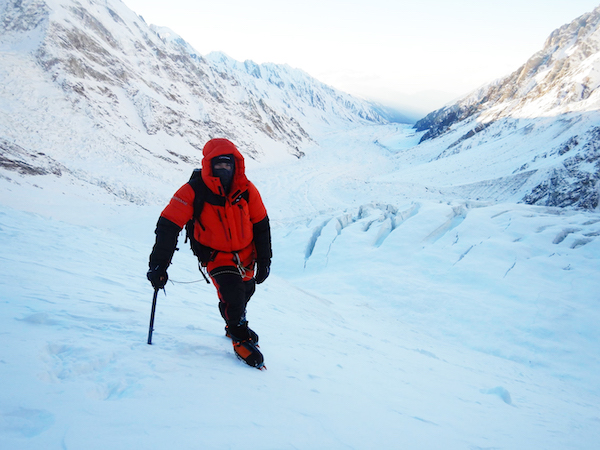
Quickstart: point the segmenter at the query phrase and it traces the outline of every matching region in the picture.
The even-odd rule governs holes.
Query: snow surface
[[[8,449],[408,449],[595,449],[600,441],[600,303],[600,213],[514,204],[465,201],[430,184],[436,176],[403,178],[413,168],[420,173],[415,146],[420,136],[398,125],[361,128],[323,135],[303,160],[249,166],[248,173],[262,193],[272,221],[274,256],[271,277],[258,288],[247,312],[251,327],[258,332],[268,371],[251,369],[235,359],[218,312],[215,291],[200,278],[193,256],[181,238],[165,293],[159,295],[152,347],[146,344],[152,289],[145,277],[155,223],[163,206],[148,198],[147,206],[125,202],[102,189],[66,176],[0,177],[0,383],[0,449]],[[444,183],[461,170],[459,158],[445,158]]]

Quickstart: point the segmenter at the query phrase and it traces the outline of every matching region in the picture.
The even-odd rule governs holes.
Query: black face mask
[[[213,168],[213,175],[219,178],[224,189],[225,193],[229,193],[234,173],[234,169],[233,167],[230,169],[226,169],[222,168],[218,169]]]

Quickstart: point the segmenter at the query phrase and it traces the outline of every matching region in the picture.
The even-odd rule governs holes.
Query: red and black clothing
[[[201,180],[207,188],[200,215],[196,217],[194,208],[197,192],[192,179],[177,191],[161,214],[156,229],[156,242],[150,257],[150,267],[167,268],[169,264],[176,246],[179,233],[189,220],[194,219],[194,238],[203,247],[205,255],[202,259],[217,289],[221,303],[220,310],[228,325],[236,325],[243,319],[246,304],[254,292],[254,278],[255,263],[264,268],[269,266],[272,257],[269,221],[266,209],[256,187],[247,178],[245,174],[244,158],[233,143],[225,139],[213,139],[206,144],[203,150]],[[219,177],[214,176],[211,163],[212,159],[221,155],[233,155],[235,162],[233,179],[227,193]]]

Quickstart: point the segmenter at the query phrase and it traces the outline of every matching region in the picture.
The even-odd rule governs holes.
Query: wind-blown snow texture
[[[291,157],[285,140],[270,146],[259,158],[240,142],[248,158],[248,176],[260,189],[272,222],[274,255],[271,277],[259,287],[248,309],[249,324],[259,333],[268,371],[260,372],[236,360],[224,332],[214,289],[201,279],[193,256],[181,237],[165,294],[159,294],[153,346],[146,345],[152,290],[145,277],[157,218],[170,196],[188,177],[201,154],[186,147],[189,135],[121,126],[112,111],[101,117],[93,103],[73,103],[62,87],[51,84],[45,67],[31,63],[28,44],[38,50],[37,26],[28,39],[0,44],[0,126],[0,293],[0,448],[5,449],[265,449],[388,449],[595,449],[600,441],[600,302],[600,213],[592,209],[558,208],[518,203],[543,177],[537,172],[510,173],[528,161],[532,170],[562,159],[558,141],[587,132],[586,120],[569,123],[549,117],[519,119],[520,132],[502,124],[511,132],[488,143],[477,134],[457,152],[446,151],[454,138],[451,133],[417,146],[423,134],[403,125],[386,125],[324,113],[310,120],[310,140],[302,141],[302,158]],[[0,15],[16,4],[43,13],[42,2],[0,2]],[[256,135],[259,126],[231,119],[240,136]],[[129,14],[120,2],[105,3],[122,18]],[[136,118],[139,110],[122,111],[124,118]],[[22,15],[33,25],[43,23],[32,15]],[[232,71],[242,70],[238,63],[225,61]]]
[[[468,448],[593,449],[600,437],[599,327],[600,214],[523,205],[450,200],[426,187],[376,178],[375,173],[390,173],[401,158],[373,142],[395,139],[398,144],[419,138],[402,129],[377,128],[331,135],[322,141],[322,149],[297,162],[249,171],[264,195],[273,223],[274,262],[271,276],[258,290],[248,310],[251,326],[258,331],[269,371],[259,372],[235,360],[216,306],[215,290],[201,279],[190,251],[183,244],[175,257],[165,295],[159,296],[153,346],[145,344],[152,291],[144,276],[159,208],[118,203],[107,194],[73,191],[71,186],[13,186],[3,182],[3,192],[32,213],[2,206],[0,220],[1,349],[0,447],[13,449],[196,448],[378,448],[461,449]]]

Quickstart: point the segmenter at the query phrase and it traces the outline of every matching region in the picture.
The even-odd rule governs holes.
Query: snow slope
[[[329,133],[302,160],[251,167],[248,174],[262,192],[273,224],[274,257],[271,277],[259,288],[248,309],[250,324],[259,333],[268,371],[261,372],[243,365],[233,355],[217,309],[214,288],[204,283],[182,238],[169,274],[172,281],[159,296],[153,346],[146,345],[152,290],[145,277],[155,222],[163,205],[139,206],[87,184],[74,187],[67,178],[41,174],[35,184],[0,178],[0,265],[0,449],[218,449],[243,447],[253,449],[394,449],[594,449],[600,440],[599,323],[600,216],[597,212],[532,206],[507,202],[463,200],[430,184],[431,178],[403,179],[404,169],[421,165],[411,150],[421,136],[402,126],[379,126]]]

